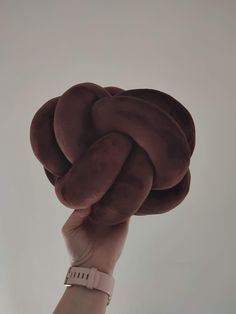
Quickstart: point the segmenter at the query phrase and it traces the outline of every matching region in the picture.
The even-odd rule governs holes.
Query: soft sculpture
[[[164,213],[174,208],[181,203],[189,191],[191,178],[189,169],[190,161],[195,145],[195,126],[191,115],[188,110],[173,97],[161,91],[146,88],[125,90],[114,86],[103,87],[90,82],[84,82],[71,87],[60,96],[51,99],[39,108],[33,118],[30,128],[30,139],[33,152],[42,165],[47,177],[54,186],[57,197],[65,206],[74,209],[83,209],[91,206],[91,212],[89,218],[94,224],[113,225],[121,223],[132,215],[147,215]]]

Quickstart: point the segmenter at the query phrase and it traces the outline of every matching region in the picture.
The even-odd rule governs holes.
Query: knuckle
[[[61,233],[64,235],[67,234],[67,226],[68,225],[64,224],[61,229]]]

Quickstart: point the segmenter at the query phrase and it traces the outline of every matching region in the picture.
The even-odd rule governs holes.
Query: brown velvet
[[[124,221],[131,215],[144,215],[164,213],[172,209],[182,202],[189,190],[191,178],[189,168],[190,161],[195,145],[195,128],[193,120],[188,110],[175,99],[166,93],[151,88],[124,90],[114,86],[102,87],[94,83],[86,82],[71,87],[59,97],[54,98],[48,101],[38,110],[33,118],[30,128],[30,139],[33,151],[35,155],[41,163],[49,180],[55,187],[55,192],[58,198],[65,206],[74,209],[92,206],[92,211],[88,219],[99,224],[114,225]]]

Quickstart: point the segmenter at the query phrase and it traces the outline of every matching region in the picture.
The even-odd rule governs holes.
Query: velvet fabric
[[[47,177],[54,187],[58,199],[67,207],[74,209],[92,207],[89,218],[94,224],[115,225],[121,223],[132,215],[147,215],[164,213],[174,208],[182,202],[189,191],[191,177],[189,167],[191,158],[195,145],[195,128],[192,116],[187,109],[174,98],[166,93],[157,90],[146,88],[125,90],[114,86],[102,87],[89,81],[72,86],[60,96],[51,99],[41,106],[34,116],[30,126],[30,142],[35,155],[42,165]]]

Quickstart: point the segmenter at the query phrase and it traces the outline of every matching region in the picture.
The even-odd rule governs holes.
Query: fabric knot
[[[30,139],[32,148],[35,155],[41,163],[49,180],[55,187],[55,191],[58,198],[65,206],[74,209],[92,206],[91,218],[94,223],[110,225],[114,225],[122,222],[132,215],[144,215],[164,213],[172,209],[182,202],[189,190],[191,177],[189,167],[191,158],[195,145],[195,126],[191,115],[188,110],[173,97],[161,91],[146,88],[125,90],[117,87],[102,87],[93,83],[87,82],[72,86],[60,96],[50,99],[37,111],[31,123],[30,130]]]

